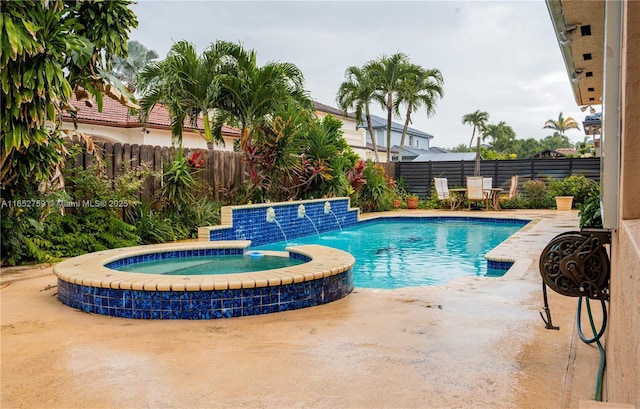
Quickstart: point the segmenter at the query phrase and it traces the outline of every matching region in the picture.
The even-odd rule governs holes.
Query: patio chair
[[[459,198],[454,195],[451,195],[448,188],[448,182],[447,178],[434,178],[434,183],[439,203],[440,202],[450,206],[452,210],[458,207],[460,203]]]
[[[490,189],[493,187],[492,178],[490,177],[483,177],[483,189],[485,190]]]
[[[483,177],[477,176],[479,177],[467,177],[466,197],[468,204],[468,210],[471,210],[471,202],[484,202],[486,208],[488,211],[489,201],[489,196],[485,193],[483,183]]]
[[[519,176],[515,175],[511,177],[510,186],[508,193],[500,195],[500,200],[510,200],[515,198],[517,194],[518,182],[518,177]]]

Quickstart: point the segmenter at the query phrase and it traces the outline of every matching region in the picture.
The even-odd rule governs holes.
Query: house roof
[[[404,146],[403,149],[403,161],[411,160],[416,157],[422,154],[425,154],[430,153],[430,149],[421,149],[409,146]],[[396,151],[399,155],[399,145],[396,145],[392,146],[392,151]]]
[[[344,114],[346,113],[342,110],[316,101],[314,101],[314,105],[316,110],[322,112],[337,116],[340,116],[355,119],[355,115],[348,113]]]
[[[602,104],[601,99],[603,95],[604,55],[605,1],[601,0],[591,1],[567,0],[546,0],[547,6],[561,51],[576,103],[583,106]]]
[[[143,126],[148,128],[163,129],[170,129],[171,122],[168,110],[163,105],[157,104],[150,113],[147,123],[141,123],[136,114],[131,114],[129,109],[116,101],[107,97],[103,98],[103,107],[102,112],[98,111],[97,103],[93,103],[93,106],[89,106],[73,97],[69,102],[77,108],[77,121],[80,123],[100,125],[122,128],[134,128]],[[240,137],[240,130],[226,125],[222,129],[223,136],[232,137]],[[63,122],[72,122],[72,118],[70,114],[65,111],[63,117]],[[202,119],[198,118],[197,130],[204,131],[204,125]],[[190,130],[195,130],[187,118],[184,125],[185,129]]]
[[[474,152],[453,152],[439,153],[432,152],[428,153],[422,154],[413,159],[413,162],[444,161],[475,161],[476,153]]]
[[[371,115],[371,124],[373,129],[386,129],[387,124],[387,120],[383,118],[373,115]],[[434,139],[433,135],[408,127],[407,130],[407,134],[421,137],[429,139]],[[392,130],[400,133],[403,131],[404,125],[392,121],[391,128]],[[367,128],[366,120],[363,116],[361,124],[357,125],[357,129],[360,128]]]
[[[537,153],[536,153],[528,158],[526,159],[533,159],[548,158],[546,159],[555,158],[563,158],[567,156],[565,154],[558,151],[549,149],[546,149]]]

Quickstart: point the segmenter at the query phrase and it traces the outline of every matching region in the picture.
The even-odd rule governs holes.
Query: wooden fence
[[[144,200],[153,200],[162,185],[162,174],[164,164],[169,162],[176,156],[178,149],[171,147],[165,147],[145,145],[113,143],[106,142],[104,143],[95,143],[97,149],[94,154],[87,153],[86,149],[83,149],[83,154],[76,156],[72,166],[86,168],[92,165],[98,156],[105,164],[107,177],[111,180],[125,171],[125,167],[135,168],[139,166],[144,166],[153,171],[154,175],[146,178],[139,196]],[[244,166],[241,153],[227,151],[183,148],[183,155],[188,156],[196,152],[202,152],[203,166],[197,174],[197,176],[205,190],[218,200],[223,198],[225,189],[231,186],[237,187],[242,186],[244,175]]]
[[[480,175],[493,178],[493,186],[508,189],[511,176],[518,175],[520,185],[528,180],[543,179],[563,179],[572,175],[583,175],[600,183],[600,158],[562,158],[560,159],[534,159],[481,161]],[[450,188],[466,186],[466,177],[474,174],[474,161],[450,161],[446,162],[399,162],[395,164],[395,179],[403,178],[408,191],[416,194],[423,198],[430,197],[434,177],[446,177]]]
[[[77,156],[71,166],[87,168],[93,164],[95,154],[105,161],[107,175],[110,180],[123,173],[126,166],[136,167],[142,164],[153,171],[155,175],[147,178],[140,193],[140,199],[153,200],[162,185],[163,166],[174,158],[178,149],[171,147],[114,143],[95,143],[98,148],[96,154],[85,153]],[[518,175],[520,184],[533,179],[562,179],[572,175],[582,175],[600,182],[600,158],[563,158],[553,159],[494,160],[481,162],[481,176],[492,177],[494,186],[508,189],[511,176]],[[474,176],[474,161],[447,162],[402,162],[380,163],[386,170],[388,175],[395,175],[396,179],[403,178],[408,191],[425,198],[431,195],[433,177],[447,177],[450,188],[466,186],[466,176]],[[226,151],[184,148],[183,154],[187,156],[200,151],[204,163],[197,175],[204,189],[218,200],[223,199],[225,190],[231,186],[240,187],[244,184],[246,166],[242,160],[242,153]]]

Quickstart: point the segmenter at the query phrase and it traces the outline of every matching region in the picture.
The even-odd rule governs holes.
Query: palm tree
[[[542,129],[552,129],[556,131],[561,135],[564,135],[565,132],[570,129],[575,129],[580,130],[578,123],[571,117],[563,118],[563,114],[564,113],[560,112],[557,120],[551,119],[547,120],[544,125]]]
[[[504,121],[501,121],[497,124],[491,124],[487,125],[483,133],[482,139],[489,137],[492,139],[491,146],[494,151],[501,153],[507,153],[507,151],[513,147],[513,141],[515,141],[516,135],[511,126],[507,125]]]
[[[396,112],[399,116],[399,108],[402,103],[408,106],[401,138],[398,161],[402,161],[403,151],[407,131],[409,123],[412,123],[411,116],[414,109],[418,109],[424,106],[427,112],[427,118],[435,113],[436,103],[437,98],[442,98],[444,94],[442,86],[444,82],[441,72],[436,69],[424,69],[419,66],[414,66],[412,71],[402,83],[402,87],[399,91],[395,106]]]
[[[462,119],[462,124],[469,124],[473,125],[473,130],[472,137],[470,141],[469,148],[471,148],[476,131],[477,129],[478,131],[476,154],[474,173],[475,177],[480,175],[480,135],[484,130],[490,115],[486,112],[477,110],[475,112],[468,114],[464,115]]]
[[[367,127],[373,148],[376,162],[379,162],[379,158],[376,140],[371,123],[370,105],[375,97],[375,88],[370,78],[364,69],[355,66],[351,66],[346,69],[345,74],[346,79],[341,85],[338,91],[337,98],[338,105],[346,114],[349,109],[354,110],[358,123],[362,123],[363,113],[365,118]]]
[[[416,65],[410,63],[407,56],[402,53],[397,53],[389,57],[384,55],[378,59],[368,62],[364,67],[378,91],[378,95],[376,99],[387,112],[387,141],[386,145],[387,153],[387,162],[389,162],[391,157],[391,133],[392,115],[394,108],[394,103],[396,95],[402,88],[402,84],[406,79],[410,75],[416,74]]]
[[[212,110],[217,107],[218,92],[214,85],[214,80],[217,76],[222,56],[218,54],[211,47],[202,54],[198,55],[194,46],[186,41],[180,41],[172,46],[165,60],[147,65],[141,72],[138,78],[138,84],[143,95],[139,102],[143,111],[141,116],[146,117],[156,104],[161,103],[168,108],[171,119],[172,137],[181,144],[185,118],[189,118],[191,124],[196,128],[198,118],[202,117],[205,131],[204,138],[211,145],[214,140],[223,143],[222,135],[213,135],[209,115]]]
[[[302,73],[294,64],[270,62],[259,68],[255,51],[247,51],[240,45],[219,40],[214,47],[218,54],[225,56],[220,75],[216,77],[214,88],[219,92],[218,99],[218,106],[219,110],[214,117],[214,134],[221,137],[222,125],[233,118],[241,124],[241,145],[243,150],[252,139],[254,131],[266,121],[274,111],[283,104],[293,101],[302,107],[310,109],[312,104],[307,92],[303,87],[304,77]]]
[[[117,78],[125,83],[129,92],[135,92],[138,73],[146,66],[158,58],[158,54],[154,50],[149,50],[143,45],[137,41],[128,41],[128,54],[126,58],[114,55],[110,56],[109,61],[113,72]]]

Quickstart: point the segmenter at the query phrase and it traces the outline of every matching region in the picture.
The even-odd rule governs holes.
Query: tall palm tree
[[[404,144],[409,123],[412,123],[411,116],[414,109],[418,109],[424,106],[427,112],[427,118],[435,113],[436,104],[436,100],[444,96],[443,85],[444,81],[441,72],[436,69],[425,69],[416,65],[408,75],[402,84],[402,88],[398,91],[397,99],[395,103],[395,109],[398,116],[400,105],[407,105],[405,121],[402,133],[398,160],[402,162]]]
[[[376,162],[379,162],[379,158],[376,140],[371,123],[370,105],[373,101],[375,97],[375,87],[364,69],[355,66],[351,66],[346,69],[345,74],[346,79],[341,85],[338,91],[337,98],[338,105],[346,114],[349,109],[354,110],[358,123],[362,123],[363,113],[365,118],[367,127],[373,148]]]
[[[469,148],[471,148],[476,132],[478,130],[477,143],[475,165],[474,171],[474,175],[479,176],[480,174],[480,138],[481,134],[486,127],[489,116],[487,112],[476,110],[475,112],[468,114],[464,115],[462,119],[462,124],[470,124],[473,126],[473,130],[472,137],[470,141]]]
[[[111,69],[117,78],[125,83],[129,92],[135,92],[138,73],[147,65],[153,62],[158,58],[158,54],[154,51],[148,49],[143,45],[137,41],[128,41],[128,55],[124,57],[113,55],[109,58]]]
[[[256,53],[252,50],[247,51],[241,45],[222,41],[218,41],[214,47],[216,54],[225,55],[224,63],[221,68],[221,72],[214,81],[214,88],[219,92],[218,99],[218,106],[219,110],[214,117],[214,135],[221,136],[222,124],[233,118],[241,124],[241,145],[243,150],[252,139],[254,131],[263,124],[278,107],[285,103],[292,101],[305,108],[311,108],[312,102],[303,86],[304,82],[304,77],[302,73],[294,64],[270,62],[261,67],[257,63]]]
[[[578,123],[571,117],[564,118],[562,112],[560,112],[557,120],[551,119],[547,120],[544,124],[543,129],[552,129],[563,135],[567,130],[571,129],[575,129],[580,130]]]
[[[374,84],[379,93],[377,99],[381,106],[387,110],[387,141],[386,145],[387,153],[387,162],[389,162],[391,157],[391,133],[392,115],[394,108],[394,103],[397,94],[402,88],[402,84],[409,75],[415,74],[417,66],[410,63],[407,56],[402,53],[397,53],[390,56],[384,55],[378,59],[368,62],[364,67]]]
[[[189,118],[191,124],[195,127],[200,116],[203,120],[205,133],[204,138],[210,145],[215,141],[223,143],[221,135],[213,135],[209,115],[212,110],[217,107],[218,90],[214,86],[214,80],[218,74],[218,68],[223,57],[210,48],[201,55],[198,55],[194,46],[186,41],[180,41],[172,46],[167,56],[163,61],[147,65],[141,72],[138,78],[138,84],[142,93],[141,103],[143,118],[147,116],[156,104],[161,103],[168,108],[171,119],[172,138],[181,145],[185,119]]]

